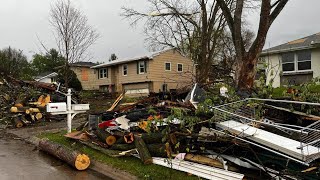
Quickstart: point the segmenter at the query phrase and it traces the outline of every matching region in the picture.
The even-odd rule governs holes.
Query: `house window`
[[[165,65],[165,70],[167,71],[171,71],[171,63],[170,62],[166,62]]]
[[[283,72],[291,72],[300,71],[311,70],[311,51],[305,50],[307,51],[300,51],[296,53],[291,52],[289,53],[282,54],[282,68]]]
[[[179,72],[183,72],[183,64],[178,63],[177,66],[177,71]]]
[[[311,68],[311,52],[309,51],[301,51],[297,53],[298,69],[299,70],[310,70]]]
[[[139,61],[138,65],[139,69],[139,74],[144,74],[145,72],[145,62],[143,61]]]
[[[128,67],[126,63],[124,66],[123,64],[123,76],[127,76],[128,72]]]
[[[105,78],[107,77],[108,73],[107,68],[102,68],[104,69],[99,69],[99,77],[100,79]]]
[[[282,68],[284,72],[291,71],[295,71],[295,54],[293,53],[284,53],[286,54],[282,54]]]

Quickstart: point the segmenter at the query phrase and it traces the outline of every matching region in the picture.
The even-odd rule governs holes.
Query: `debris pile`
[[[282,108],[281,104],[307,105],[320,107],[320,104],[303,102],[261,99],[246,99],[217,106],[205,106],[210,111],[207,115],[197,113],[196,109],[202,106],[204,91],[195,86],[187,96],[184,102],[180,100],[166,100],[159,96],[150,96],[134,103],[119,105],[124,95],[120,95],[110,109],[102,113],[89,115],[86,123],[77,128],[77,131],[65,136],[79,141],[110,156],[116,157],[132,155],[140,158],[143,163],[147,165],[153,163],[193,174],[206,179],[215,179],[219,178],[230,179],[241,179],[245,178],[260,179],[319,179],[320,137],[320,117]],[[222,98],[229,98],[225,94]]]
[[[20,128],[24,126],[30,125],[45,121],[49,121],[54,117],[50,117],[46,112],[46,106],[48,103],[56,100],[59,101],[65,97],[56,92],[56,85],[52,84],[43,83],[30,81],[22,81],[11,77],[1,78],[0,76],[0,124],[4,127],[2,128],[13,127]],[[60,120],[60,118],[57,119]]]

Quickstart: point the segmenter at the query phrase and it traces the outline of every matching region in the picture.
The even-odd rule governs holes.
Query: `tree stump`
[[[78,153],[63,146],[62,145],[51,142],[50,141],[46,139],[42,139],[39,143],[39,148],[43,151],[48,153],[62,160],[70,165],[74,167],[78,170],[84,170],[88,168],[90,164],[90,159],[87,155]]]

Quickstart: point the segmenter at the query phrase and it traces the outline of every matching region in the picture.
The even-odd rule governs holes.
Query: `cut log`
[[[130,133],[126,135],[125,134],[123,138],[126,143],[129,144],[133,143],[134,141],[134,137],[133,133]]]
[[[43,118],[43,114],[39,112],[40,113],[36,113],[35,116],[36,120],[38,120],[38,121],[42,119]]]
[[[144,164],[152,164],[153,162],[152,163],[152,158],[148,149],[145,143],[141,137],[136,135],[135,137],[134,135],[134,139],[135,145],[138,151],[140,159],[141,159]]]
[[[12,120],[15,127],[18,128],[24,127],[23,126],[24,124],[22,120],[21,121],[21,117],[14,117]]]
[[[105,142],[106,144],[110,146],[114,144],[116,141],[116,137],[107,132],[103,130],[98,128],[95,132],[95,133],[101,141]]]
[[[162,138],[165,136],[161,133],[144,133],[140,135],[142,136],[141,137],[146,144],[160,143],[162,142]]]
[[[25,112],[27,108],[25,107],[18,107],[14,106],[10,108],[10,112],[14,113]]]
[[[39,148],[43,151],[48,153],[62,160],[70,165],[74,167],[78,170],[84,170],[88,168],[90,164],[90,159],[87,155],[78,153],[63,146],[62,145],[51,142],[50,141],[46,139],[42,139],[39,143]]]
[[[128,150],[135,149],[135,145],[133,144],[114,144],[109,148],[112,150],[127,151]]]
[[[26,114],[35,113],[39,113],[40,112],[39,108],[30,108],[26,110],[25,111]]]

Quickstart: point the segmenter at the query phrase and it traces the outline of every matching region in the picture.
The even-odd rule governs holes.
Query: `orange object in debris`
[[[50,101],[51,97],[50,99],[50,95],[47,95],[45,98],[44,95],[42,95],[38,98],[37,105],[39,107],[43,107],[47,105]]]
[[[134,141],[134,137],[133,133],[129,133],[129,134],[124,136],[124,138],[125,142],[129,144],[133,142]]]
[[[154,118],[152,115],[151,115],[146,119],[150,121],[155,119]]]

